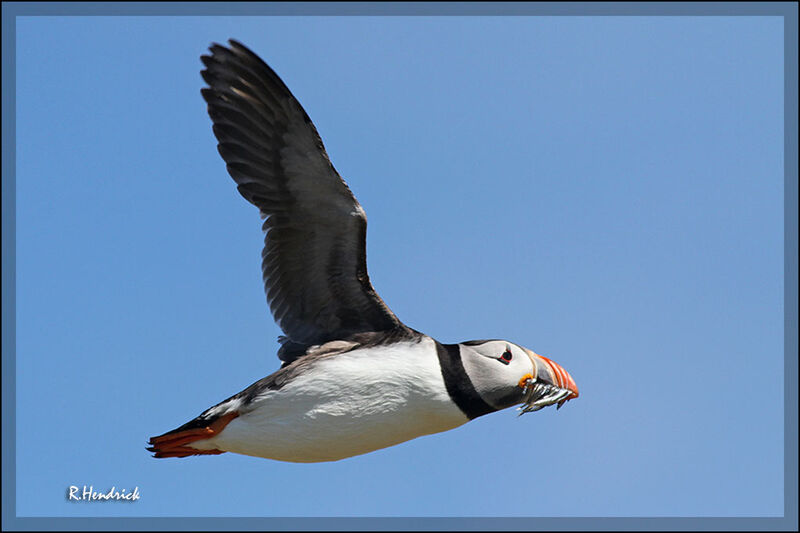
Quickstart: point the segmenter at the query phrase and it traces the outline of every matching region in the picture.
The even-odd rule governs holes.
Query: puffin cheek
[[[524,402],[525,396],[523,389],[517,386],[509,387],[496,391],[496,392],[490,402],[495,405],[499,409],[505,409],[519,404]]]

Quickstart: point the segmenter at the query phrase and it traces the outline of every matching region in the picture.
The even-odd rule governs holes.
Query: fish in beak
[[[557,409],[561,408],[566,402],[579,396],[579,392],[576,384],[572,377],[561,366],[549,359],[526,349],[526,353],[532,361],[535,375],[529,375],[520,380],[519,386],[523,389],[524,398],[523,403],[518,409],[521,415],[530,412],[537,411],[549,405],[557,404]]]

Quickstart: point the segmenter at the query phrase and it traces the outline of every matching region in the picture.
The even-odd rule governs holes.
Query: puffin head
[[[549,359],[530,350],[505,340],[477,340],[460,343],[462,359],[465,371],[483,400],[491,406],[499,410],[519,404],[521,414],[538,410],[544,407],[556,404],[558,409],[567,401],[579,396],[577,385],[570,375],[559,365]]]

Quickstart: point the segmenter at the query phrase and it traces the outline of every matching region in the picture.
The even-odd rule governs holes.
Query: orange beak
[[[548,358],[526,349],[528,355],[533,363],[536,374],[533,381],[544,383],[571,392],[562,400],[565,401],[579,397],[579,393],[577,385],[569,373],[556,363]]]
[[[534,354],[535,355],[545,362],[545,363],[550,369],[555,381],[553,384],[561,388],[568,389],[572,394],[565,399],[569,400],[579,397],[579,392],[575,382],[568,372],[559,365],[550,359],[540,355]]]

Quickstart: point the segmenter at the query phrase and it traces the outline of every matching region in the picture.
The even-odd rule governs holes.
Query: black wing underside
[[[209,87],[202,89],[221,155],[242,196],[258,208],[264,221],[265,245],[262,254],[262,272],[267,300],[274,318],[285,334],[278,356],[287,363],[302,355],[309,346],[347,337],[355,333],[408,330],[378,296],[369,279],[366,264],[366,217],[364,211],[331,163],[315,127],[299,103],[272,69],[250,50],[231,39],[229,48],[214,43],[210,48],[211,54],[200,57],[206,67],[201,73]]]

